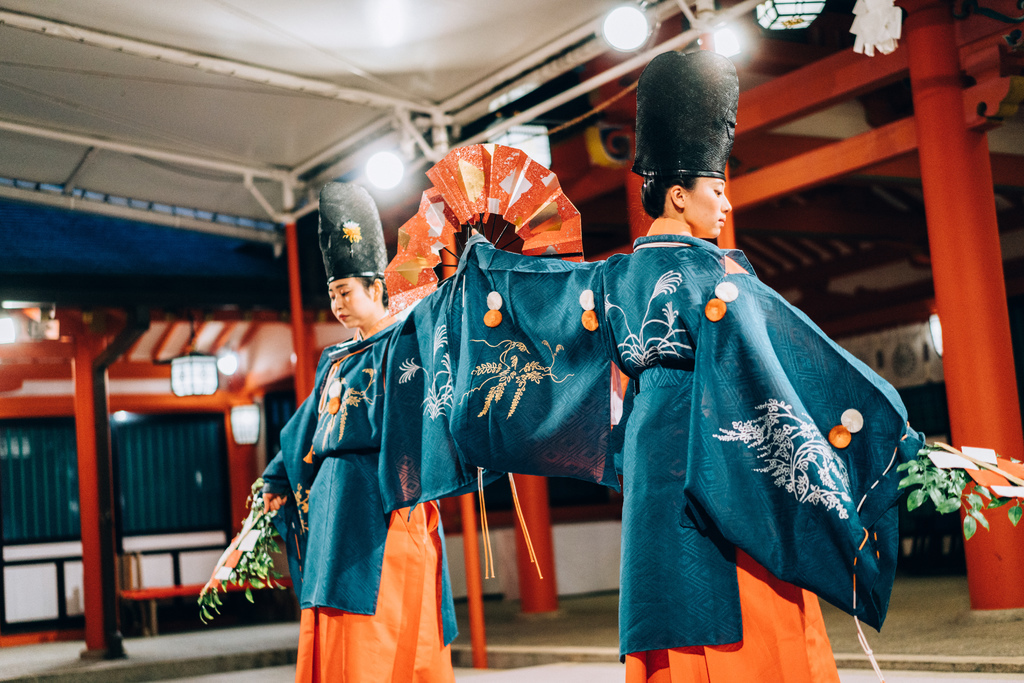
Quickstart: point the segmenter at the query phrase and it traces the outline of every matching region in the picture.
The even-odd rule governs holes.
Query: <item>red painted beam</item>
[[[212,344],[209,351],[211,354],[215,354],[220,351],[222,347],[226,344],[231,335],[235,330],[238,324],[238,321],[225,321],[224,325]]]
[[[253,339],[262,325],[261,321],[254,319],[247,322],[247,326],[239,340],[236,346],[237,350],[244,349]]]
[[[920,179],[921,173],[920,165],[917,154],[913,153],[862,169],[855,176],[867,178],[910,180],[916,181]],[[1001,153],[990,153],[993,180],[995,188],[1024,188],[1024,156]]]
[[[869,58],[849,50],[840,52],[741,93],[737,116],[736,141],[761,129],[772,128],[907,77],[908,70],[906,50],[899,49],[888,55],[879,55]]]
[[[75,356],[74,344],[63,341],[42,340],[21,342],[0,345],[0,363],[22,363],[34,360],[47,360],[69,361]]]
[[[777,126],[905,78],[909,73],[907,48],[902,46],[891,54],[868,57],[846,50],[815,62],[741,93],[737,116],[736,141],[759,130]],[[957,23],[957,51],[962,61],[994,37],[1007,33],[1010,29],[1008,25],[973,15],[969,20]],[[1009,15],[1019,15],[1011,0],[995,0]]]
[[[167,360],[164,357],[168,349],[166,348],[169,340],[177,324],[177,320],[173,317],[169,316],[165,319],[166,326],[152,347],[151,359],[154,363],[160,360]]]
[[[850,174],[864,168],[904,154],[916,148],[917,142],[914,118],[907,118],[882,127],[791,158],[733,179],[727,192],[735,209],[751,206]]]
[[[212,396],[194,397],[177,397],[173,395],[111,395],[109,399],[109,411],[114,412],[121,410],[145,414],[186,413],[221,413],[230,407],[230,397],[221,392]],[[41,395],[34,396],[0,397],[0,419],[14,419],[40,417],[70,417],[75,415],[74,398],[69,395]]]

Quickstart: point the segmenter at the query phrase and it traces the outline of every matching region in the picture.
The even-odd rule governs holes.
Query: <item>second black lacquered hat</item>
[[[363,187],[354,184],[333,182],[324,186],[320,193],[319,206],[319,242],[329,283],[342,278],[353,277],[383,278],[387,262],[386,251],[381,223],[376,205],[369,193]]]
[[[733,143],[739,94],[738,81],[735,68],[730,60],[711,51],[699,51],[687,54],[668,52],[655,57],[644,70],[638,82],[637,97],[636,151],[633,172],[648,177],[673,177],[688,175],[723,178]]]

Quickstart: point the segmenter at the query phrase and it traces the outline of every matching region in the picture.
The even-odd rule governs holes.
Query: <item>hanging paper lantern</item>
[[[180,397],[202,395],[212,395],[218,390],[219,382],[217,363],[217,359],[213,356],[195,353],[191,353],[171,360],[171,387],[174,394]]]
[[[232,436],[237,445],[251,445],[258,442],[260,432],[261,416],[259,406],[251,404],[247,405],[232,406],[230,415]]]

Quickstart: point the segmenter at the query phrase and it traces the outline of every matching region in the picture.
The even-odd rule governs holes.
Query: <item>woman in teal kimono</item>
[[[438,507],[433,501],[384,513],[377,477],[383,409],[383,372],[389,331],[396,322],[387,313],[387,295],[382,279],[386,262],[382,231],[376,208],[368,193],[359,186],[331,183],[320,194],[320,243],[327,275],[332,311],[342,324],[357,331],[355,340],[326,349],[317,368],[315,389],[281,433],[282,450],[264,471],[266,509],[279,511],[274,520],[288,551],[291,573],[302,609],[296,681],[313,681],[450,683],[454,681],[449,645],[456,631]]]
[[[638,86],[637,172],[645,176],[644,205],[657,220],[631,253],[593,264],[525,257],[497,250],[480,236],[469,238],[456,275],[419,304],[393,335],[387,369],[388,403],[380,477],[386,510],[449,494],[487,470],[580,478],[616,487],[616,470],[623,475],[624,497],[620,603],[620,651],[626,657],[629,681],[753,681],[810,683],[838,680],[815,593],[877,628],[884,618],[895,569],[898,463],[916,457],[920,442],[894,389],[826,337],[813,323],[758,280],[742,253],[711,245],[731,208],[725,196],[724,170],[732,145],[738,87],[732,63],[712,53],[662,54],[647,67]],[[622,421],[612,430],[608,380],[612,362],[631,378]]]

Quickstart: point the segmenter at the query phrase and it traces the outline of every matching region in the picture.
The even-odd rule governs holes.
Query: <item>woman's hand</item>
[[[268,513],[278,510],[286,501],[286,497],[280,495],[268,493],[263,493],[264,509]]]

